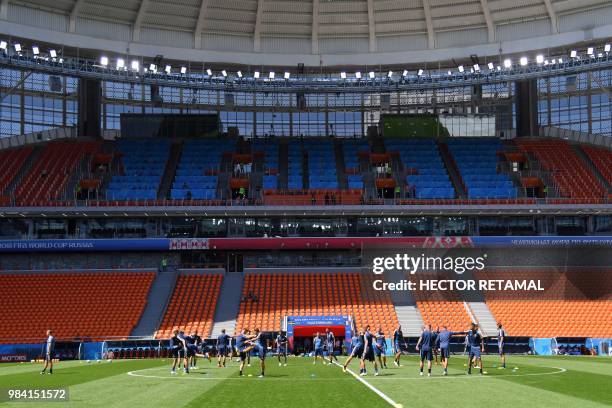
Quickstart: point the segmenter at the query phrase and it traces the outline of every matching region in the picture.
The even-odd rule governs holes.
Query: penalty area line
[[[404,407],[401,404],[397,403],[392,399],[381,391],[375,387],[358,375],[353,371],[347,367],[347,372],[349,373],[356,379],[388,403],[395,408],[400,408]],[[344,366],[334,361],[334,364],[341,368]]]

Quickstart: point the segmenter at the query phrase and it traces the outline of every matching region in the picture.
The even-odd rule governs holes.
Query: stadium
[[[388,406],[604,407],[612,405],[612,57],[612,1],[601,0],[0,0],[0,406],[133,407]]]

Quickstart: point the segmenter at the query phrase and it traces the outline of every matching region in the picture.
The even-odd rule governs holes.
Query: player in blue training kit
[[[259,377],[263,378],[265,374],[265,360],[267,348],[266,339],[264,335],[260,331],[258,328],[256,328],[253,335],[246,341],[251,344],[245,348],[245,352],[249,353],[251,350],[256,349],[258,353],[260,361],[260,366],[261,372]]]
[[[343,372],[346,372],[348,364],[352,361],[352,359],[356,357],[359,358],[363,355],[363,345],[364,343],[363,332],[359,332],[357,335],[352,337],[351,342],[351,350],[348,358],[343,366]]]
[[[276,343],[278,360],[280,367],[282,365],[281,360],[281,356],[284,356],[284,365],[287,366],[288,341],[288,339],[285,333],[284,332],[280,332],[276,338],[275,343]]]
[[[449,331],[446,326],[443,326],[443,330],[439,332],[436,338],[436,346],[440,351],[441,360],[444,370],[442,375],[448,375],[448,361],[450,357],[450,340],[452,336],[459,335],[465,335],[467,332],[457,332]]]
[[[324,364],[325,364],[323,352],[323,339],[318,331],[313,339],[314,359],[312,364],[316,364],[317,358],[318,357],[320,356]]]
[[[193,349],[193,353],[191,358],[190,367],[194,369],[197,369],[197,359],[198,351],[200,351],[202,344],[202,339],[201,339],[196,330],[190,337],[193,341],[194,348]]]
[[[185,336],[186,348],[186,354],[188,366],[190,368],[195,368],[194,359],[195,361],[195,356],[198,350],[198,348],[196,344],[197,340],[196,335],[192,334],[193,335]]]
[[[52,334],[52,330],[47,330],[46,335],[47,333],[47,338],[45,343],[43,347],[44,347],[44,354],[45,364],[40,374],[44,374],[48,366],[49,368],[49,374],[53,374],[53,358],[55,351],[55,338]]]
[[[249,329],[243,329],[234,339],[236,349],[238,353],[240,361],[239,371],[239,375],[242,376],[245,363],[246,363],[248,351],[246,350],[249,346],[249,340],[254,337],[249,336]]]
[[[497,328],[497,332],[498,352],[500,357],[500,361],[501,365],[499,368],[501,369],[505,369],[506,367],[506,363],[504,347],[505,343],[505,331],[502,326],[503,325],[499,322],[498,321]]]
[[[472,375],[471,374],[472,365],[477,363],[480,370],[480,374],[483,375],[483,366],[481,356],[481,352],[484,352],[484,341],[482,336],[478,330],[478,326],[476,323],[472,323],[471,328],[468,332],[467,337],[468,339],[470,352],[468,366],[468,374]]]
[[[401,324],[393,333],[393,352],[395,356],[394,359],[394,364],[399,367],[400,365],[400,358],[402,351],[402,347],[401,349],[402,343],[406,349],[407,348],[401,328]]]
[[[335,337],[333,333],[333,332],[328,329],[326,329],[326,344],[327,350],[329,354],[329,363],[332,364],[333,360],[338,361],[337,357],[334,352],[335,341]]]
[[[416,346],[416,350],[420,352],[420,374],[422,377],[424,366],[424,361],[427,360],[428,370],[428,376],[431,377],[431,371],[433,355],[432,353],[433,343],[433,334],[432,330],[431,325],[426,325],[420,336]]]
[[[176,337],[179,341],[181,346],[183,358],[184,360],[184,368],[183,370],[185,374],[189,374],[189,361],[187,349],[187,340],[185,335],[183,331],[179,331]]]
[[[228,352],[229,346],[230,336],[226,334],[226,330],[222,328],[221,333],[218,337],[216,346],[217,350],[218,358],[218,367],[226,367],[226,360]]]
[[[173,359],[173,363],[171,371],[171,374],[176,374],[176,367],[178,363],[180,366],[180,361],[183,356],[183,346],[182,342],[178,339],[179,330],[173,330],[173,337],[170,338],[169,342],[170,352]]]
[[[374,350],[375,352],[375,356],[377,357],[380,364],[381,368],[387,368],[386,361],[386,355],[387,345],[385,336],[381,328],[379,327],[377,332],[375,335],[375,346]]]
[[[375,377],[379,375],[377,362],[376,361],[374,351],[374,335],[370,331],[370,327],[366,326],[364,329],[364,335],[363,352],[361,357],[360,368],[361,368],[360,373],[361,376],[367,376],[366,361],[374,362]]]
[[[438,350],[435,346],[436,342],[437,342],[437,338],[440,332],[439,327],[437,327],[435,331],[432,331],[432,337],[433,335],[432,344],[432,349],[434,361],[435,365],[439,365],[438,356]]]

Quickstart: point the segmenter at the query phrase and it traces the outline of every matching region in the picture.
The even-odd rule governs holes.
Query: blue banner
[[[85,252],[90,251],[94,252],[103,251],[166,251],[170,249],[170,239],[162,238],[152,238],[150,239],[67,239],[63,240],[59,239],[53,240],[0,240],[0,252]]]

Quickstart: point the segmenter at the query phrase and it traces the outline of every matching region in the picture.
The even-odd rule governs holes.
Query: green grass
[[[40,364],[0,364],[0,388],[44,388],[69,387],[69,403],[43,403],[5,402],[1,407],[145,407],[232,407],[245,406],[251,408],[274,406],[295,407],[322,405],[329,407],[390,407],[389,403],[349,373],[342,373],[340,367],[319,364],[315,366],[309,358],[290,358],[288,366],[279,367],[275,357],[269,357],[265,379],[258,378],[258,359],[252,359],[252,366],[245,368],[245,377],[238,377],[237,363],[233,362],[223,369],[200,359],[200,368],[189,375],[170,376],[169,360],[133,360],[106,362],[62,362],[56,365],[53,375],[39,375]],[[497,369],[497,357],[485,356],[486,375],[465,375],[465,357],[452,356],[448,377],[441,377],[441,367],[434,365],[432,378],[420,377],[416,357],[402,356],[402,367],[389,366],[380,376],[374,378],[372,367],[365,380],[396,403],[407,407],[432,407],[449,406],[457,408],[479,406],[526,408],[531,407],[597,407],[612,406],[612,359],[595,357],[554,357],[508,356],[508,370]],[[357,363],[351,363],[351,370],[358,371]]]

